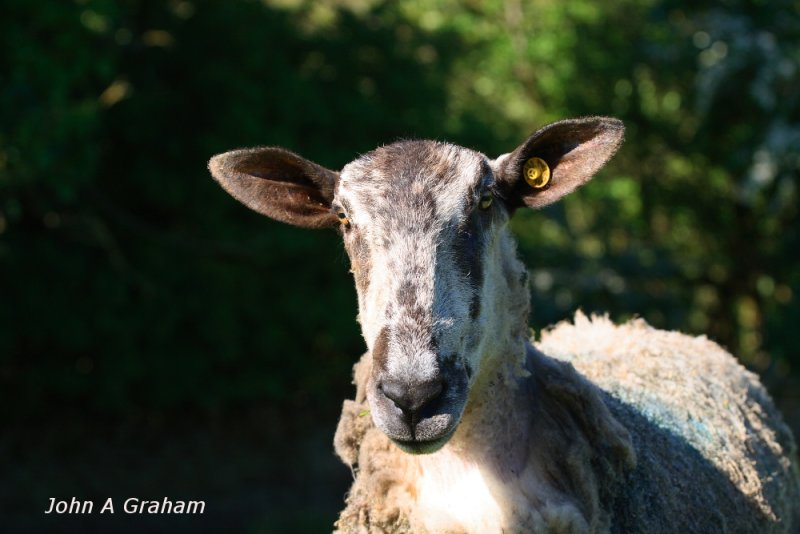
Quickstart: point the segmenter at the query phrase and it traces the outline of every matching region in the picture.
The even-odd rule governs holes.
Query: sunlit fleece
[[[446,448],[435,454],[437,461],[428,461],[434,457],[419,457],[422,472],[418,487],[418,501],[422,518],[428,532],[458,531],[473,532],[494,532],[504,523],[503,513],[490,489],[491,474],[485,474],[479,466],[472,462],[463,460]]]

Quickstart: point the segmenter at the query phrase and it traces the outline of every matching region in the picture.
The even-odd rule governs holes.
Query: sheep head
[[[308,228],[337,227],[351,261],[359,301],[359,321],[372,358],[372,370],[366,389],[374,423],[401,448],[412,453],[431,453],[446,443],[456,429],[492,339],[503,333],[503,325],[497,323],[496,285],[504,282],[498,259],[500,239],[514,210],[523,206],[537,208],[551,203],[583,184],[614,154],[622,140],[624,129],[620,121],[600,116],[555,122],[541,129],[510,153],[492,160],[480,153],[447,143],[428,141],[402,141],[378,148],[348,164],[339,172],[329,170],[288,151],[270,147],[236,150],[215,156],[208,165],[213,176],[231,195],[256,211],[280,221]]]

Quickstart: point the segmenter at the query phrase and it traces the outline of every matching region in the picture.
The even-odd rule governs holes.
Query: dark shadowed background
[[[334,232],[293,229],[254,214],[226,195],[211,179],[204,166],[212,154],[247,145],[281,145],[337,170],[360,153],[402,137],[447,139],[494,156],[508,151],[545,122],[578,115],[614,115],[626,121],[628,141],[612,162],[589,186],[541,212],[520,212],[512,223],[532,274],[533,329],[570,317],[576,309],[608,312],[616,321],[639,315],[658,327],[708,334],[760,374],[797,434],[800,430],[800,249],[797,206],[800,151],[800,5],[796,1],[542,0],[433,1],[347,0],[0,0],[0,505],[4,531],[160,531],[329,532],[352,475],[333,455],[332,438],[342,399],[353,394],[349,370],[365,347],[355,321],[356,301],[345,253]],[[44,517],[49,497],[87,499],[135,497],[206,500],[203,517]]]

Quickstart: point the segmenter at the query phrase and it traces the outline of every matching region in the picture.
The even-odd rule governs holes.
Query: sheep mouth
[[[403,451],[412,454],[429,454],[441,449],[451,438],[458,426],[467,400],[467,385],[466,372],[447,373],[444,386],[437,395],[422,406],[403,407],[387,396],[379,385],[382,377],[371,377],[367,392],[367,399],[372,411],[372,418],[375,426]]]
[[[372,410],[372,418],[375,426],[403,451],[412,454],[427,454],[435,452],[444,446],[453,435],[459,424],[464,405],[464,401],[460,398],[443,399],[443,401],[418,412],[410,413],[401,409],[384,398],[377,396],[370,398],[369,392],[367,396]]]
[[[394,443],[402,450],[411,454],[427,454],[437,451],[447,443],[454,433],[458,425],[460,414],[442,413],[419,419],[410,419],[404,414],[398,417],[397,414],[388,414],[376,408],[373,412],[373,420],[378,428]]]
[[[414,455],[421,455],[434,453],[441,449],[451,438],[455,430],[455,427],[445,435],[435,439],[429,440],[399,440],[390,438],[393,443],[404,452]]]

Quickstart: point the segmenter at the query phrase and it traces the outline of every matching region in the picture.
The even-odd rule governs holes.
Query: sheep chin
[[[389,438],[402,451],[412,455],[425,455],[434,453],[441,449],[451,438],[455,430],[454,428],[447,434],[437,439],[426,441],[403,441]]]

